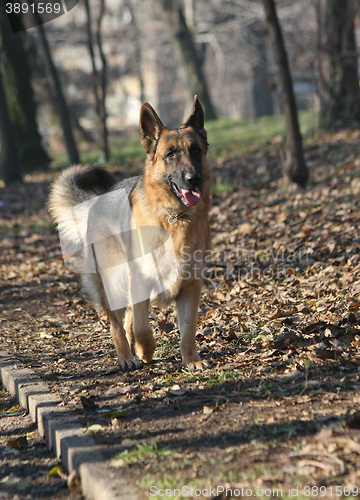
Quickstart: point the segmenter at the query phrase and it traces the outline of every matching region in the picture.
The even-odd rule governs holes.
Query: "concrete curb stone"
[[[61,399],[56,395],[51,393],[48,386],[31,370],[23,367],[15,357],[4,351],[0,351],[0,377],[3,385],[12,396],[16,397],[20,406],[26,410],[37,425],[39,433],[46,441],[47,447],[61,460],[63,468],[69,473],[75,471],[79,474],[83,496],[88,500],[141,500],[146,496],[123,478],[119,469],[115,469],[108,465],[99,447],[91,437],[85,434],[85,430],[81,425],[77,418],[70,414],[65,407],[59,406]]]

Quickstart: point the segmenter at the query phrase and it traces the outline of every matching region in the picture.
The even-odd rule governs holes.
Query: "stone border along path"
[[[11,395],[17,398],[18,404],[29,413],[36,424],[41,437],[45,438],[47,446],[61,462],[64,469],[69,473],[76,471],[80,477],[82,493],[87,500],[142,500],[145,496],[131,484],[127,483],[126,479],[121,477],[121,471],[115,473],[111,468],[106,466],[106,460],[102,455],[100,448],[91,437],[85,434],[85,430],[74,416],[69,414],[66,408],[58,405],[62,400],[56,395],[51,393],[48,386],[33,372],[29,368],[24,368],[16,358],[7,352],[0,351],[0,373],[2,384]]]

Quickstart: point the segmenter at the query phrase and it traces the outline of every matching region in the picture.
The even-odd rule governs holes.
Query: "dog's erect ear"
[[[148,154],[151,154],[155,149],[160,136],[161,132],[165,127],[155,111],[149,103],[145,102],[141,107],[140,116],[140,126],[142,135],[141,142],[145,149]]]
[[[184,124],[184,127],[193,127],[202,138],[207,142],[207,134],[204,127],[204,114],[203,109],[198,98],[195,94],[192,112]]]

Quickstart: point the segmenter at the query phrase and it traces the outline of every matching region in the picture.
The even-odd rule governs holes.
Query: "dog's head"
[[[173,196],[186,207],[196,206],[200,202],[203,193],[204,171],[207,148],[207,134],[204,128],[204,115],[202,107],[199,101],[195,95],[192,113],[183,125],[177,129],[167,129],[149,103],[143,103],[140,114],[140,126],[142,134],[141,141],[146,151],[148,159],[151,163],[151,168],[158,170],[156,177],[161,176],[161,180],[169,187]]]

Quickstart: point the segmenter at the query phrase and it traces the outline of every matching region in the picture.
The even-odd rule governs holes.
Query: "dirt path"
[[[209,361],[211,369],[195,374],[182,370],[178,349],[179,337],[173,309],[152,311],[152,321],[158,342],[156,362],[132,373],[119,373],[107,324],[100,320],[79,289],[78,278],[63,267],[57,234],[52,228],[44,205],[48,190],[46,178],[33,178],[31,184],[1,191],[1,284],[0,313],[2,346],[39,374],[63,400],[69,409],[80,416],[94,438],[107,446],[111,466],[141,487],[147,497],[192,496],[198,499],[204,492],[213,497],[228,486],[234,495],[274,498],[355,498],[360,491],[360,226],[360,134],[351,133],[320,138],[306,147],[312,182],[306,191],[287,191],[276,177],[275,158],[272,146],[213,168],[218,187],[230,181],[236,189],[215,194],[212,212],[213,247],[199,319],[197,340],[201,355]],[[8,463],[0,466],[1,476],[11,473]]]

